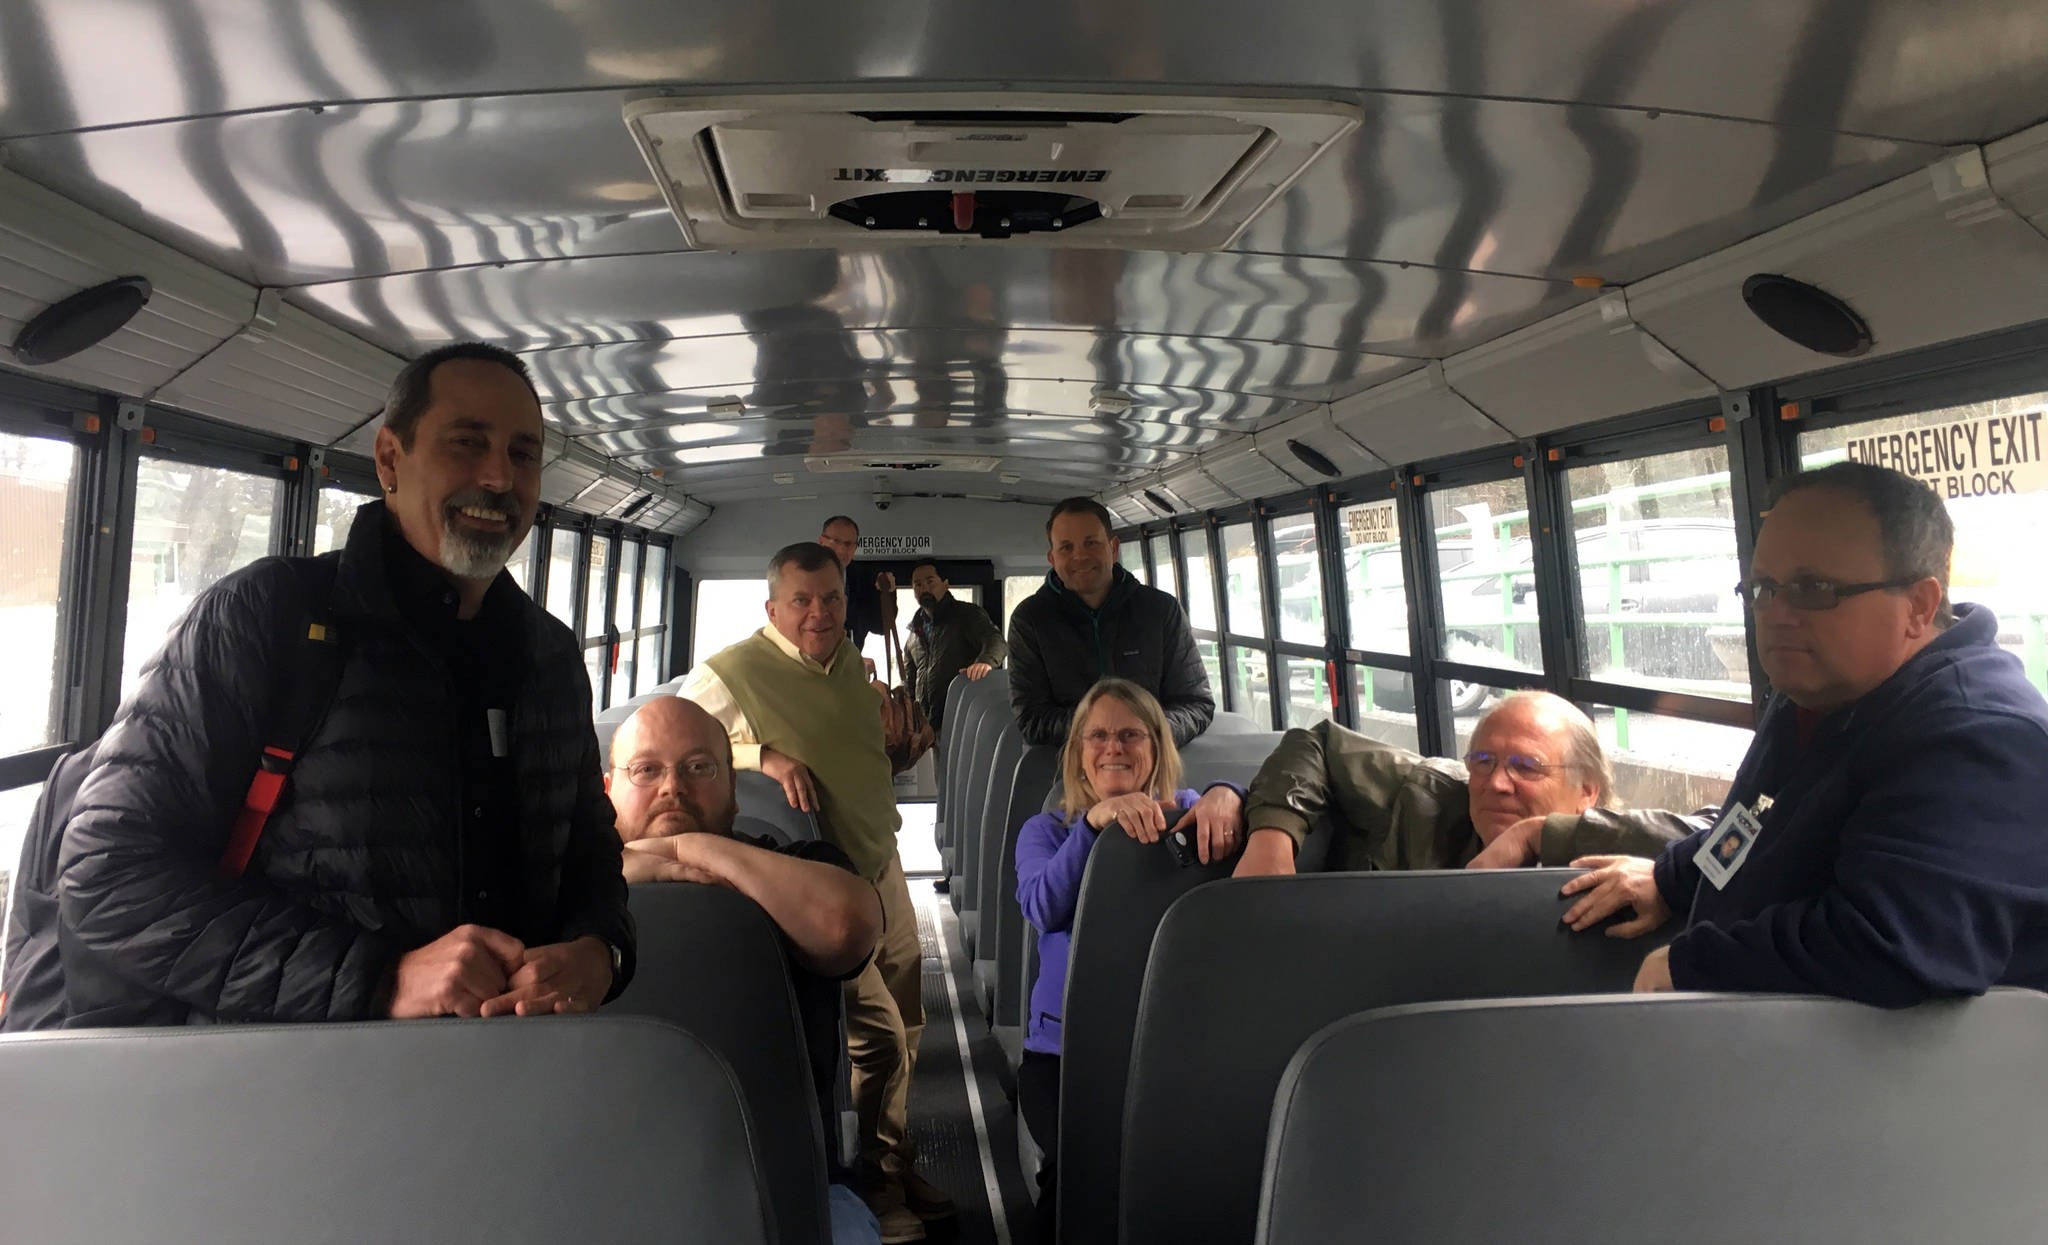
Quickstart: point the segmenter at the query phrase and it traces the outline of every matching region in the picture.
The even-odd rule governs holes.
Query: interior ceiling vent
[[[912,456],[871,455],[867,456],[850,455],[808,456],[805,460],[806,469],[815,473],[897,471],[911,472],[940,469],[965,472],[990,472],[1002,461],[998,455],[922,454]]]
[[[626,104],[625,119],[692,248],[733,250],[910,243],[993,243],[1212,250],[1224,248],[1319,155],[1361,123],[1351,104],[1328,101],[991,91],[876,95],[809,95],[641,99]]]

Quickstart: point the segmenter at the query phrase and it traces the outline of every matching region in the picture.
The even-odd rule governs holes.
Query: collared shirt
[[[735,769],[759,770],[761,750],[759,739],[723,680],[708,663],[700,662],[686,677],[676,694],[696,703],[724,727],[733,746]],[[806,655],[771,625],[760,630],[786,656],[819,674],[829,673],[833,667],[820,663]]]
[[[509,744],[515,696],[526,662],[525,636],[519,620],[517,583],[502,574],[493,582],[474,618],[459,619],[460,596],[447,574],[411,547],[394,520],[386,519],[385,550],[393,598],[402,616],[449,672],[458,726],[453,761],[460,769],[460,891],[462,920],[502,930],[527,929],[522,863],[513,834],[518,806],[517,775]],[[493,748],[492,714],[498,715],[498,747]]]

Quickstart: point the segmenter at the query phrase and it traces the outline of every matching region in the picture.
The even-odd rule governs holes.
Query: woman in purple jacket
[[[1039,972],[1031,993],[1025,1049],[1017,1076],[1018,1100],[1032,1134],[1045,1153],[1039,1174],[1041,1223],[1050,1226],[1056,1157],[1062,1014],[1070,936],[1087,859],[1100,832],[1113,824],[1148,845],[1191,822],[1202,861],[1227,856],[1243,844],[1243,790],[1231,784],[1214,784],[1204,793],[1179,788],[1181,761],[1162,707],[1150,693],[1128,679],[1108,678],[1094,684],[1074,710],[1062,756],[1063,800],[1061,812],[1036,815],[1021,828],[1016,850],[1017,899],[1025,916],[1039,932]]]

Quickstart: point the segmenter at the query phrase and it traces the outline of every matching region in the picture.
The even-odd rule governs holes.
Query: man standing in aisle
[[[867,637],[880,634],[889,626],[894,614],[893,606],[896,581],[889,571],[870,576],[866,567],[856,568],[854,562],[859,547],[860,529],[852,518],[842,514],[829,517],[822,526],[817,542],[833,553],[843,571],[846,587],[846,630],[857,652],[863,650]]]
[[[1099,503],[1084,496],[1057,502],[1047,522],[1048,562],[1052,568],[1041,588],[1017,607],[1011,621],[1010,647],[1011,697],[1021,731],[1029,744],[1063,744],[1074,707],[1096,682],[1110,675],[1130,679],[1157,698],[1165,712],[1177,746],[1184,746],[1212,723],[1216,706],[1182,606],[1171,596],[1139,582],[1118,564],[1119,541],[1112,533],[1113,516]]]
[[[949,583],[940,573],[936,562],[924,561],[913,569],[912,586],[920,607],[909,625],[910,639],[905,655],[910,667],[904,674],[935,732],[940,726],[948,690],[955,677],[963,674],[971,681],[979,680],[1005,661],[1009,647],[983,608],[951,596]]]
[[[726,730],[739,769],[758,769],[780,783],[792,807],[817,813],[826,840],[840,849],[881,894],[885,931],[868,966],[844,988],[853,1094],[859,1118],[861,1173],[886,1243],[922,1240],[926,1222],[952,1217],[952,1199],[913,1171],[915,1152],[908,1133],[907,1099],[924,1020],[921,995],[922,960],[915,913],[896,848],[899,820],[880,716],[880,700],[845,629],[846,597],[842,562],[821,544],[806,542],[784,547],[768,563],[768,627],[705,660],[685,678],[679,694],[703,707]]]

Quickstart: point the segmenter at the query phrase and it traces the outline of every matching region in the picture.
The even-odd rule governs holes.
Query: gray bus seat
[[[736,792],[738,811],[741,819],[768,824],[781,842],[815,841],[823,837],[815,814],[803,812],[791,806],[781,785],[762,772],[741,770],[736,773]]]
[[[950,776],[941,790],[944,830],[940,846],[942,863],[950,878],[957,879],[960,873],[960,842],[965,826],[973,820],[969,807],[980,807],[973,794],[986,779],[986,750],[993,743],[992,727],[985,727],[993,715],[1007,716],[1007,674],[998,670],[982,680],[965,685],[971,690],[964,694],[959,708],[960,724],[954,735],[953,752],[948,762]],[[961,907],[961,896],[956,889],[951,893],[956,911]],[[998,687],[985,687],[1000,676]],[[960,687],[964,681],[955,679],[954,687]]]
[[[568,1241],[657,1242],[695,1240],[771,1245],[750,1120],[731,1070],[707,1043],[674,1026],[640,1016],[592,1016],[53,1032],[0,1038],[0,1090],[10,1138],[0,1176],[7,1239],[44,1245],[147,1241],[160,1245],[252,1245],[256,1242],[474,1240],[523,1245]]]
[[[1230,711],[1218,710],[1205,734],[1224,735],[1258,733],[1269,731],[1269,727],[1254,722],[1250,717]]]
[[[972,850],[968,845],[984,812],[991,780],[993,755],[1005,727],[1014,725],[1006,700],[999,702],[993,698],[970,705],[969,732],[962,735],[963,753],[960,761],[962,776],[961,793],[949,835],[948,867],[951,904],[962,917],[969,908],[972,889],[965,866]]]
[[[973,685],[964,679],[955,678],[948,686],[944,702],[943,719],[936,732],[934,746],[934,762],[937,790],[934,812],[934,844],[942,847],[946,840],[950,794],[953,788],[953,777],[950,766],[957,753],[955,737],[960,725],[968,688]]]
[[[1061,1245],[1102,1245],[1115,1239],[1125,1088],[1140,988],[1153,931],[1172,902],[1199,884],[1229,876],[1231,861],[1181,868],[1162,844],[1144,845],[1120,833],[1100,836],[1086,866],[1072,934],[1063,1016],[1056,1218]]]
[[[1370,1012],[1326,1027],[1295,1054],[1278,1086],[1255,1239],[1263,1245],[1473,1245],[1651,1241],[1664,1245],[1722,1245],[1736,1241],[1855,1242],[1859,1245],[2040,1240],[2048,1220],[2048,1184],[2040,1176],[2048,1145],[2048,995],[2000,989],[1985,996],[1891,1012],[1826,998],[1709,995],[1444,1003]]]
[[[622,704],[602,710],[594,715],[593,724],[598,743],[601,762],[608,766],[611,762],[611,750],[612,740],[618,728],[634,710]]]
[[[1249,1245],[1258,1207],[1258,1174],[1274,1090],[1291,1056],[1310,1035],[1339,1018],[1376,1007],[1452,999],[1627,992],[1643,957],[1670,935],[1618,941],[1596,931],[1574,934],[1557,923],[1569,902],[1557,893],[1574,870],[1530,870],[1328,874],[1248,880],[1186,894],[1169,908],[1152,940],[1130,1056],[1122,1154],[1119,1239]]]
[[[989,897],[980,907],[982,927],[980,953],[973,966],[978,994],[1013,1069],[1021,1056],[1022,1006],[1014,973],[1025,920],[1017,900],[1016,849],[1021,825],[1039,812],[1052,785],[1058,781],[1061,748],[1027,745],[1013,768],[1008,802],[1000,817],[983,828],[985,846],[980,891]]]
[[[1018,764],[1027,747],[1013,719],[1003,718],[987,766],[988,774],[978,812],[971,824],[963,827],[961,864],[966,890],[959,913],[961,938],[970,961],[984,957],[980,937],[989,930],[984,920],[995,897],[988,893],[989,873],[986,858],[1000,846],[1000,824],[1006,812]]]
[[[826,1203],[826,1138],[782,935],[755,902],[725,887],[687,883],[649,883],[629,886],[629,904],[638,932],[638,965],[633,982],[606,1010],[669,1020],[703,1040],[731,1068],[752,1121],[771,1217],[771,1239],[782,1245],[818,1245],[829,1237]]]
[[[1271,731],[1249,731],[1223,734],[1205,733],[1180,750],[1183,763],[1184,785],[1198,788],[1212,782],[1229,781],[1246,788],[1265,761],[1278,746],[1284,733]]]

